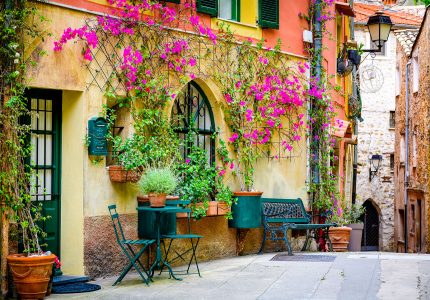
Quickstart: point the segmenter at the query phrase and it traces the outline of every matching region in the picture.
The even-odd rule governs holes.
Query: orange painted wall
[[[331,14],[336,17],[326,23],[326,29],[329,34],[324,37],[323,42],[324,51],[323,49],[324,65],[329,75],[328,81],[334,86],[339,86],[340,88],[339,92],[332,90],[331,94],[333,102],[333,107],[336,114],[335,118],[348,121],[346,114],[346,111],[348,95],[352,93],[351,91],[352,85],[351,75],[343,77],[338,77],[336,74],[337,56],[342,47],[343,41],[350,40],[349,23],[349,17],[341,15],[335,10],[334,4],[331,8]],[[339,190],[342,195],[343,192],[344,183],[345,157],[345,145],[342,139],[339,144],[339,186]],[[345,0],[340,2],[348,3],[349,1]],[[337,26],[337,21],[340,26]]]
[[[102,1],[74,0],[54,0],[49,2],[54,3],[56,3],[72,7],[75,7],[80,9],[87,10],[90,12],[108,13],[111,8],[109,6],[97,3],[98,2],[102,3]]]
[[[309,5],[309,0],[302,0],[298,1],[279,1],[280,6],[279,11],[279,30],[271,29],[263,29],[263,37],[267,42],[268,46],[272,47],[276,45],[278,38],[280,38],[283,45],[282,50],[298,55],[308,56],[308,54],[305,50],[303,39],[303,30],[309,30],[309,25],[304,16],[308,15]]]

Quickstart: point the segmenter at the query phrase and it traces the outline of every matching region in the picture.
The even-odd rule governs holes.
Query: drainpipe
[[[408,194],[407,190],[409,177],[409,165],[408,161],[409,157],[409,144],[408,146],[409,140],[409,68],[411,63],[410,59],[406,65],[406,84],[405,91],[406,95],[405,100],[405,166],[404,189],[404,206],[405,211],[404,215],[405,219],[404,221],[405,247],[405,253],[408,253]]]
[[[352,184],[352,194],[351,196],[352,204],[355,204],[356,200],[356,193],[357,177],[357,173],[358,151],[358,146],[356,142],[354,145],[353,169]],[[353,122],[354,120],[353,134],[358,137],[358,124],[359,118],[355,115]],[[354,33],[354,18],[350,18],[350,35],[352,40],[356,39],[355,38]],[[353,97],[359,97],[358,92],[357,86],[353,80]],[[354,65],[352,75],[355,79],[357,71],[357,66]],[[353,7],[354,1],[350,0],[349,3],[351,7]]]
[[[313,67],[311,64],[311,75],[315,78],[321,78],[321,74],[322,64],[321,65],[322,57],[322,37],[321,10],[322,0],[315,0],[314,6],[315,4],[314,24],[313,28],[314,44],[314,53],[315,57]],[[312,160],[312,155],[314,158],[315,164],[311,173],[311,179],[314,184],[319,184],[320,179],[319,172],[318,164],[319,158],[319,142],[317,142],[310,159]],[[314,109],[316,105],[315,100],[311,98],[311,108]],[[312,136],[316,136],[316,132],[315,128],[312,128]],[[315,193],[313,193],[312,198],[313,203],[315,199]]]

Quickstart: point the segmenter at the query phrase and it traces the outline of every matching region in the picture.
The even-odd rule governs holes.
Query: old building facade
[[[358,153],[357,196],[356,202],[366,208],[366,216],[362,242],[364,250],[374,250],[391,251],[395,248],[393,244],[394,232],[394,164],[395,125],[396,69],[396,38],[393,32],[399,28],[419,26],[421,18],[407,13],[388,11],[383,12],[389,16],[394,24],[391,33],[381,52],[377,53],[373,56],[364,52],[358,72],[361,81],[360,92],[362,107],[362,121],[358,123]],[[382,6],[360,3],[356,2],[355,7],[356,16],[355,21],[355,40],[366,49],[372,49],[370,38],[366,25],[367,16],[379,10],[383,9]],[[378,172],[374,176],[370,176],[371,162],[372,155],[380,157]]]
[[[82,42],[71,43],[60,52],[53,52],[54,41],[59,39],[66,28],[81,28],[87,20],[109,12],[109,3],[103,0],[86,0],[80,1],[57,0],[35,3],[41,14],[51,21],[44,26],[52,35],[44,40],[35,38],[26,55],[33,55],[33,49],[45,50],[48,55],[38,58],[37,64],[29,69],[29,98],[32,115],[34,152],[32,158],[40,168],[39,187],[34,200],[43,200],[52,215],[47,230],[52,248],[60,257],[64,274],[85,275],[96,277],[118,274],[124,265],[124,260],[118,248],[107,207],[113,203],[117,205],[127,237],[137,238],[137,188],[131,183],[111,183],[106,166],[110,166],[107,159],[90,156],[85,142],[89,120],[100,115],[107,101],[102,77],[109,65],[100,51],[91,63],[85,62],[82,56]],[[275,47],[278,37],[284,42],[282,52],[290,61],[303,63],[309,60],[308,47],[312,47],[312,42],[303,42],[303,30],[311,30],[305,16],[309,10],[309,1],[274,1],[277,5],[279,29],[262,27],[258,24],[259,10],[258,1],[244,0],[239,3],[240,14],[233,15],[227,12],[197,13],[206,27],[216,31],[220,22],[227,23],[237,36],[258,40],[265,39],[269,47]],[[302,198],[308,209],[307,160],[305,131],[303,133],[299,150],[287,159],[260,160],[257,164],[255,189],[264,191],[264,197]],[[192,231],[206,237],[199,243],[198,260],[206,260],[236,255],[238,230],[229,227],[224,215],[214,215],[192,223]],[[326,24],[329,31],[338,33],[336,38],[325,37],[322,44],[330,50],[324,53],[324,66],[330,74],[334,74],[336,67],[336,52],[343,42],[350,39],[350,19],[345,10],[351,15],[352,10],[346,0],[332,6],[330,14],[337,17]],[[212,80],[196,76],[193,80],[184,84],[205,99],[205,104],[211,108],[213,127],[218,128],[222,138],[227,140],[230,133],[224,120],[221,104],[226,100],[217,83]],[[332,92],[338,120],[347,121],[346,115],[348,96],[352,90],[352,77],[336,78],[341,90]],[[337,137],[340,141],[339,156],[339,189],[351,196],[351,182],[343,180],[345,170],[352,171],[351,152],[343,141],[344,133]],[[258,251],[262,237],[262,229],[252,229],[244,242],[244,253],[254,253]],[[185,228],[187,220],[178,218],[178,229]],[[184,4],[184,1],[165,1],[172,6]],[[126,132],[130,119],[120,119]],[[236,188],[238,184],[233,179],[232,188]],[[173,101],[168,108],[171,114]],[[202,68],[210,68],[209,63]]]
[[[429,65],[430,49],[429,43],[430,33],[430,18],[429,7],[427,7],[422,24],[418,31],[403,31],[395,32],[398,40],[397,50],[398,54],[397,65],[400,91],[396,101],[395,165],[394,169],[395,189],[395,249],[400,252],[429,252],[428,238],[429,181],[430,151],[430,137],[429,133],[430,119],[429,113],[430,109],[430,90]]]

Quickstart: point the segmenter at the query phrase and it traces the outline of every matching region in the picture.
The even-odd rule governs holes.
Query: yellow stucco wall
[[[88,119],[99,115],[105,102],[103,92],[95,85],[87,86],[90,76],[81,57],[82,46],[80,42],[67,44],[62,52],[56,53],[52,51],[53,41],[61,35],[64,28],[71,27],[81,27],[88,14],[47,4],[40,4],[42,14],[51,21],[44,26],[52,35],[43,42],[39,40],[32,41],[33,49],[45,49],[48,55],[37,59],[37,66],[29,69],[30,86],[42,88],[63,90],[62,162],[61,233],[61,246],[63,269],[64,273],[80,275],[84,273],[84,222],[86,217],[104,216],[108,215],[107,205],[117,203],[119,213],[136,213],[136,197],[138,193],[136,185],[130,183],[124,184],[110,182],[105,160],[93,164],[94,157],[89,157],[84,141]],[[265,192],[263,197],[301,197],[306,203],[306,150],[305,141],[302,141],[299,148],[292,159],[283,159],[279,161],[261,159],[256,168],[256,188]],[[213,109],[216,126],[220,127],[222,139],[226,140],[230,135],[224,123],[222,111],[218,104],[225,99],[216,83],[209,80],[196,79],[196,81],[204,91]],[[241,11],[243,19],[255,20],[256,11]],[[244,27],[253,29],[255,36],[245,30],[237,33],[260,38],[261,32],[255,31],[252,26]],[[227,176],[226,181],[234,190],[239,188],[232,176]]]
[[[241,0],[240,3],[240,22],[231,21],[217,18],[211,18],[211,28],[217,30],[220,23],[224,23],[229,26],[231,31],[238,35],[245,37],[250,37],[258,40],[262,38],[262,29],[257,26],[256,22],[258,18],[258,2],[255,0]]]
[[[82,150],[82,135],[85,131],[84,122],[84,96],[82,92],[63,91],[62,108],[63,106],[62,121],[62,169],[61,210],[61,253],[62,269],[65,274],[84,275],[84,263],[83,259],[84,241],[83,229],[84,219],[83,211],[84,181],[83,167],[84,157],[84,153]]]

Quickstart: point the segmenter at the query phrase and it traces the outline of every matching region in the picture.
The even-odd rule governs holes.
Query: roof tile
[[[422,21],[422,17],[416,15],[401,11],[396,11],[385,9],[383,5],[374,5],[357,2],[354,2],[353,8],[356,15],[355,22],[366,23],[368,18],[376,12],[383,10],[384,14],[388,15],[393,23],[396,24],[408,25],[419,26]]]
[[[411,52],[413,46],[419,30],[417,29],[412,29],[410,30],[395,30],[394,33],[395,36],[401,45],[406,56],[410,56]]]

